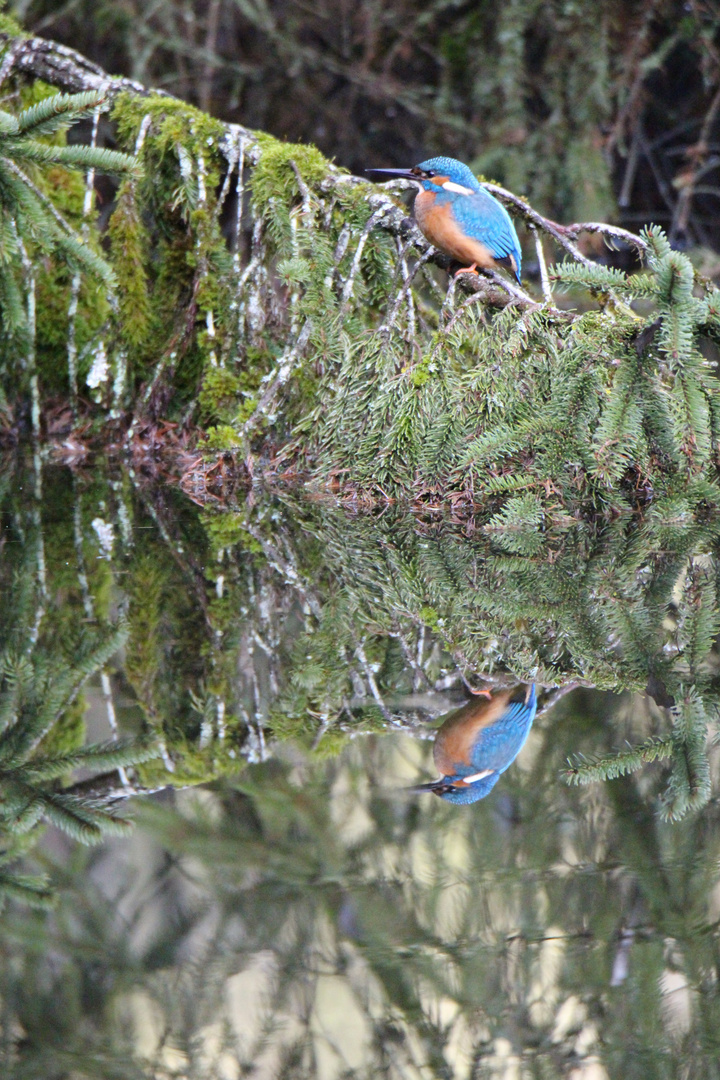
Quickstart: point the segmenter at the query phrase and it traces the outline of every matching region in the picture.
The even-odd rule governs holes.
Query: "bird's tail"
[[[509,699],[509,702],[518,705],[522,705],[529,710],[535,710],[537,702],[536,695],[536,683],[529,684],[518,684],[514,689]]]

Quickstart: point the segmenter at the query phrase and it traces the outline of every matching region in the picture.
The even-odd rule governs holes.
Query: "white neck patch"
[[[467,785],[478,781],[492,775],[495,770],[491,769],[487,769],[477,773],[463,778],[463,783]]]
[[[454,183],[447,179],[442,185],[444,190],[455,193],[465,195],[471,195],[475,193],[473,189]]]

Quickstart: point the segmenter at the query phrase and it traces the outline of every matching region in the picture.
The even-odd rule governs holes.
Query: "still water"
[[[0,761],[2,856],[1,1075],[12,1080],[283,1077],[354,1078],[601,1078],[720,1077],[720,778],[714,737],[720,686],[716,553],[720,521],[666,499],[663,510],[521,529],[492,520],[366,511],[294,491],[244,493],[229,504],[199,505],[179,489],[98,464],[78,470],[7,460],[2,477]],[[486,691],[535,681],[539,708],[526,745],[485,799],[463,807],[408,789],[436,777],[431,741],[444,716]],[[86,747],[120,738],[136,740],[121,752]]]

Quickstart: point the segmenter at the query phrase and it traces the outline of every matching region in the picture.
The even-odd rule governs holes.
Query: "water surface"
[[[717,523],[682,506],[591,523],[572,520],[554,531],[483,528],[489,517],[407,516],[395,507],[364,514],[315,495],[257,490],[233,506],[198,506],[175,488],[98,465],[75,471],[21,460],[5,464],[2,498],[3,735],[29,727],[62,677],[90,677],[28,754],[47,757],[120,735],[150,739],[157,755],[131,768],[77,768],[44,783],[48,801],[68,792],[136,816],[133,834],[84,846],[46,814],[18,823],[11,767],[3,773],[5,889],[0,977],[3,1076],[15,1077],[633,1077],[718,1075],[719,778],[713,737],[718,689]],[[541,705],[527,745],[485,800],[463,808],[406,789],[433,776],[432,739],[441,718],[479,690],[537,681]],[[50,910],[22,903],[22,874],[45,871],[57,904]],[[569,781],[632,768],[625,776],[578,785]],[[19,706],[11,708],[18,670],[26,672]]]

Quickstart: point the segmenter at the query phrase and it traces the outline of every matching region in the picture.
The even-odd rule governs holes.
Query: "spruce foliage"
[[[92,275],[108,285],[114,281],[113,272],[107,261],[82,238],[57,210],[50,196],[34,180],[34,173],[51,165],[77,169],[90,169],[122,175],[134,169],[134,162],[127,155],[93,146],[77,145],[67,146],[45,141],[69,125],[91,115],[103,105],[103,94],[87,92],[73,95],[60,94],[46,97],[16,115],[0,110],[0,292],[4,332],[11,335],[27,330],[26,299],[23,295],[23,282],[26,275],[23,265],[23,247],[31,259],[39,259],[51,254],[59,256],[74,269]]]
[[[566,778],[582,784],[645,769],[659,811],[675,819],[696,810],[709,796],[706,742],[717,726],[716,642],[720,628],[714,555],[720,532],[709,485],[696,480],[690,494],[657,497],[647,509],[588,521],[570,517],[559,506],[527,492],[505,493],[472,518],[427,514],[352,512],[324,499],[261,492],[234,512],[207,509],[200,520],[185,511],[169,514],[166,493],[141,487],[122,514],[137,515],[144,544],[118,556],[116,586],[127,599],[127,638],[123,652],[123,674],[136,702],[129,716],[157,738],[161,755],[135,768],[140,788],[192,784],[239,772],[245,761],[260,762],[284,739],[300,741],[311,755],[334,755],[355,733],[399,730],[428,736],[428,722],[458,701],[463,677],[471,688],[536,681],[542,705],[556,689],[571,685],[655,695],[647,727],[603,725],[595,712],[597,699],[581,713],[583,737]],[[58,533],[46,535],[48,565],[54,567],[50,591],[78,589],[67,537],[68,491],[56,476]],[[71,605],[52,639],[78,666],[94,645],[79,638]],[[37,620],[35,578],[26,572],[10,603],[27,635]],[[109,564],[89,549],[97,611],[113,590]],[[100,502],[108,513],[118,495],[96,477],[83,499],[89,520]],[[84,741],[49,746],[45,735],[36,753],[63,763]],[[413,694],[439,693],[438,707],[419,705]],[[26,635],[7,643],[12,655],[24,654]],[[537,723],[554,727],[556,712],[551,709]],[[12,679],[8,685],[7,710],[15,709]],[[32,698],[22,715],[36,716]]]
[[[52,824],[83,844],[96,843],[106,835],[125,834],[131,823],[120,811],[116,790],[121,781],[93,789],[94,778],[121,773],[155,759],[158,752],[151,738],[128,739],[115,737],[100,743],[87,742],[83,716],[87,705],[82,695],[88,681],[103,673],[108,680],[107,668],[129,637],[126,621],[108,619],[109,594],[104,569],[85,566],[83,547],[83,522],[79,504],[63,499],[67,517],[59,527],[44,523],[38,500],[42,494],[42,476],[37,473],[18,477],[18,495],[4,502],[0,580],[5,615],[0,626],[0,900],[8,897],[43,906],[53,900],[47,882],[18,869],[18,860],[30,851],[44,825]],[[77,771],[84,770],[92,782],[75,783]],[[33,468],[41,468],[37,457]]]
[[[674,749],[672,737],[654,737],[640,744],[607,756],[601,756],[591,759],[581,756],[576,756],[570,759],[564,777],[569,784],[582,785],[612,779],[638,771],[644,765],[657,760],[662,760],[672,756]]]
[[[122,769],[147,761],[158,755],[155,747],[134,740],[76,746],[70,750],[53,749],[53,733],[71,711],[75,697],[89,677],[104,666],[127,637],[126,627],[122,626],[98,636],[97,640],[81,643],[72,666],[49,655],[45,647],[33,647],[30,652],[18,653],[13,645],[7,642],[0,658],[0,863],[11,864],[28,846],[28,840],[42,822],[53,824],[83,844],[96,842],[106,835],[126,833],[131,824],[105,799],[63,789],[62,783],[78,769],[98,771]],[[44,903],[51,898],[43,880],[16,874],[10,865],[0,873],[0,895],[23,899],[31,903]],[[17,623],[11,629],[17,634]]]

